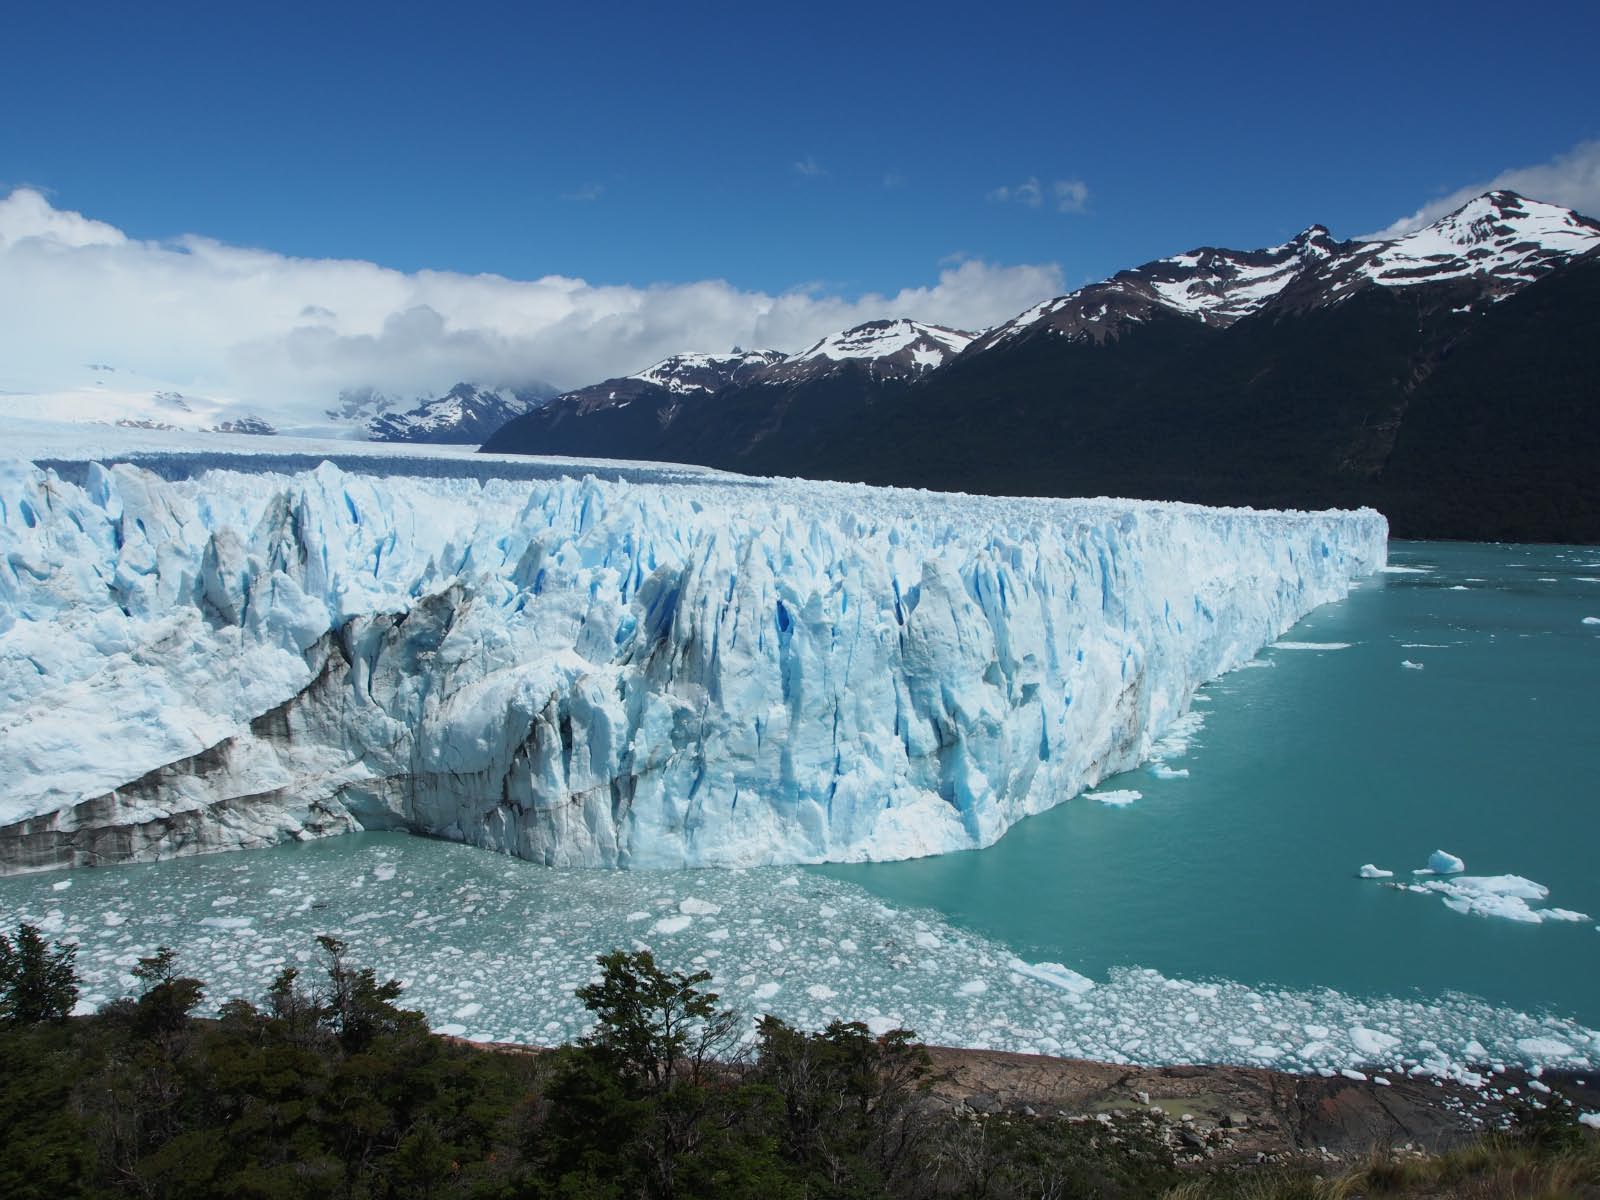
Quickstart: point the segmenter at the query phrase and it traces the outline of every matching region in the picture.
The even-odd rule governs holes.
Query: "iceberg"
[[[498,464],[445,457],[391,474],[275,454],[258,469],[208,469],[191,454],[184,469],[0,459],[0,871],[150,859],[381,828],[424,833],[556,865],[665,868],[901,858],[989,845],[1012,825],[1147,759],[1202,683],[1243,664],[1306,613],[1385,564],[1387,525],[1377,512],[1277,513],[1156,502],[990,498],[665,470],[616,473],[566,464],[507,479]]]

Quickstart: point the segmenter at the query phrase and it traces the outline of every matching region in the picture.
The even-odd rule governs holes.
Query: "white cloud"
[[[599,199],[604,193],[606,189],[604,184],[591,182],[582,185],[576,189],[563,195],[564,199],[576,201],[593,201]]]
[[[1533,199],[1561,205],[1591,216],[1600,215],[1600,139],[1578,143],[1573,149],[1542,164],[1505,170],[1489,180],[1464,187],[1425,205],[1409,216],[1401,218],[1383,230],[1365,235],[1357,240],[1378,240],[1404,236],[1431,223],[1485,192],[1498,189],[1514,191]]]
[[[1039,207],[1042,203],[1043,191],[1037,177],[1027,180],[1019,185],[998,187],[987,194],[987,199],[1000,203],[1013,202],[1021,203],[1029,207]]]
[[[814,156],[808,155],[805,159],[794,162],[791,167],[795,173],[803,177],[820,177],[828,174],[827,169],[817,162]]]
[[[826,334],[869,319],[900,315],[970,329],[996,323],[1063,289],[1061,271],[1055,264],[1000,266],[972,259],[942,268],[933,284],[853,298],[798,289],[780,294],[743,290],[721,280],[650,286],[601,286],[559,275],[530,280],[437,271],[401,272],[363,261],[295,258],[190,235],[167,243],[129,239],[112,226],[54,207],[37,191],[22,188],[0,199],[0,393],[66,393],[142,382],[226,401],[287,423],[313,421],[347,387],[370,385],[405,396],[438,391],[464,378],[492,385],[544,379],[567,388],[634,371],[682,350],[722,351],[737,345],[796,350]],[[88,364],[111,364],[116,373],[92,372]]]
[[[1064,213],[1081,213],[1086,212],[1089,192],[1086,184],[1080,180],[1058,180],[1053,183],[1052,190],[1057,210]]]
[[[1082,180],[1070,179],[1057,180],[1043,185],[1037,177],[1031,177],[1019,184],[998,187],[987,193],[986,199],[1000,203],[1019,203],[1032,208],[1040,208],[1048,198],[1056,212],[1079,214],[1087,211],[1089,189]]]

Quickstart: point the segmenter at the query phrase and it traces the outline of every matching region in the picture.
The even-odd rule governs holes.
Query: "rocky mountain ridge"
[[[559,396],[490,437],[485,450],[690,462],[733,470],[1006,494],[1139,496],[1231,504],[1388,506],[1399,530],[1412,535],[1570,540],[1600,536],[1600,506],[1583,454],[1600,452],[1600,354],[1591,330],[1600,308],[1585,277],[1600,272],[1600,221],[1505,191],[1494,190],[1411,235],[1382,241],[1339,241],[1317,224],[1277,247],[1248,251],[1204,247],[1145,264],[1046,302],[976,336],[905,321],[875,322],[831,336],[795,356],[767,355],[689,388],[678,384],[680,355],[635,376]],[[1471,501],[1455,493],[1485,476],[1496,480]],[[1478,362],[1471,376],[1452,367],[1464,357]],[[1407,434],[1426,427],[1432,446]]]

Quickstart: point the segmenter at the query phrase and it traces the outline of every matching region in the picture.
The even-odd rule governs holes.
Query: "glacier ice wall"
[[[0,464],[0,870],[151,858],[379,827],[422,831],[552,864],[665,867],[907,857],[990,844],[1013,823],[1138,762],[1202,682],[1245,661],[1312,607],[1343,595],[1352,579],[1384,564],[1387,524],[1376,512],[1265,513],[1146,502],[994,499],[731,477],[651,482],[370,477],[323,465],[297,474],[211,471],[173,482],[132,465],[89,466],[80,486],[19,459]]]

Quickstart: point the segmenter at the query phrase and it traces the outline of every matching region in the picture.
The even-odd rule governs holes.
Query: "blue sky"
[[[1379,228],[1437,195],[1510,167],[1543,161],[1600,132],[1593,59],[1600,5],[1556,2],[1519,12],[1502,4],[1301,6],[1160,4],[940,5],[444,5],[25,4],[9,15],[11,51],[0,84],[0,182],[41,186],[59,203],[148,238],[194,232],[291,254],[531,277],[554,272],[612,284],[716,278],[771,292],[811,282],[847,294],[928,280],[948,255],[1061,263],[1070,284],[1195,244],[1262,245],[1318,220],[1347,236]],[[1032,180],[1083,184],[1081,212],[989,197]]]
[[[1249,248],[1280,242],[1314,221],[1347,238],[1425,219],[1493,182],[1600,215],[1600,109],[1593,80],[1600,5],[1560,0],[1524,10],[1495,5],[1072,4],[872,6],[382,4],[92,4],[13,6],[0,91],[0,398],[48,396],[61,414],[144,416],[156,390],[312,423],[342,388],[369,384],[411,396],[462,380],[573,386],[639,370],[671,352],[761,345],[789,351],[867,318],[902,315],[974,329],[1118,269],[1204,244]]]

